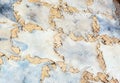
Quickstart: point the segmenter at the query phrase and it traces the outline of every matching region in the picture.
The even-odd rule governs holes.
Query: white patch
[[[116,44],[112,45],[113,46],[105,45],[101,44],[100,50],[102,51],[104,60],[106,65],[106,71],[107,73],[115,78],[117,78],[120,82],[120,68],[119,64],[120,62],[120,45]]]
[[[46,7],[41,5],[40,3],[38,4],[28,2],[28,0],[22,0],[21,4],[15,5],[14,8],[15,11],[18,11],[18,13],[21,17],[21,18],[25,20],[25,24],[30,23],[34,23],[40,26],[44,29],[46,29],[50,27],[48,21],[49,13],[49,9]]]
[[[86,1],[84,0],[63,0],[63,2],[67,2],[68,5],[76,8],[79,10],[83,10],[87,9]]]
[[[24,57],[25,56],[29,54],[32,56],[37,56],[41,58],[46,58],[56,61],[62,60],[55,54],[54,49],[54,41],[53,36],[55,35],[55,31],[54,33],[53,31],[48,29],[47,31],[38,31],[36,30],[31,33],[22,31],[18,34],[18,38],[13,39],[13,43],[14,41],[18,41],[21,42],[27,45],[28,47],[26,50],[22,51],[21,51],[20,55]]]
[[[93,4],[91,6],[87,7],[92,10],[93,14],[104,13],[112,15],[115,10],[113,2],[113,0],[94,0]]]
[[[57,50],[60,54],[64,56],[65,60],[65,61],[68,65],[72,65],[74,67],[79,69],[80,71],[84,69],[84,70],[88,70],[92,72],[93,73],[95,73],[102,70],[99,68],[99,65],[97,59],[96,44],[97,43],[91,43],[83,41],[76,42],[70,39],[71,38],[66,38],[63,42],[63,46],[57,49]]]
[[[58,5],[59,4],[59,0],[41,0],[41,2],[46,2],[53,5],[54,3],[54,5]]]
[[[84,36],[88,34],[92,34],[92,28],[91,23],[92,25],[92,19],[89,17],[92,15],[88,14],[83,13],[85,14],[79,13],[72,13],[74,14],[63,13],[64,18],[62,19],[55,19],[56,24],[57,28],[63,28],[64,33],[69,34],[71,32],[72,32],[77,36],[82,36],[80,35]]]

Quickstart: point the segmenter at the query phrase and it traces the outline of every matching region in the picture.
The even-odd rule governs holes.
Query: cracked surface
[[[120,18],[120,4],[118,0],[0,0],[0,83],[7,83],[9,79],[9,83],[68,83],[120,83],[120,65],[119,67],[120,59],[120,24],[119,26],[120,21],[119,16]]]

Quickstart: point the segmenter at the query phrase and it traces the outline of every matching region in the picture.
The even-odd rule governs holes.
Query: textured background
[[[0,83],[59,83],[119,83],[120,81],[120,33],[120,4],[115,0],[0,0]]]

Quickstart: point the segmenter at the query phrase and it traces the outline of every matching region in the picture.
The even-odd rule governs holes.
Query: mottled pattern
[[[120,65],[119,67],[120,59],[120,30],[118,10],[118,5],[115,4],[118,2],[112,2],[116,0],[0,0],[0,83],[59,83],[120,83]]]

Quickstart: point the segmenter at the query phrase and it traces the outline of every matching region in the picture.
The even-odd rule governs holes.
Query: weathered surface
[[[0,83],[16,83],[120,83],[120,67],[119,65],[120,61],[120,24],[119,26],[120,20],[120,0],[0,0]]]

